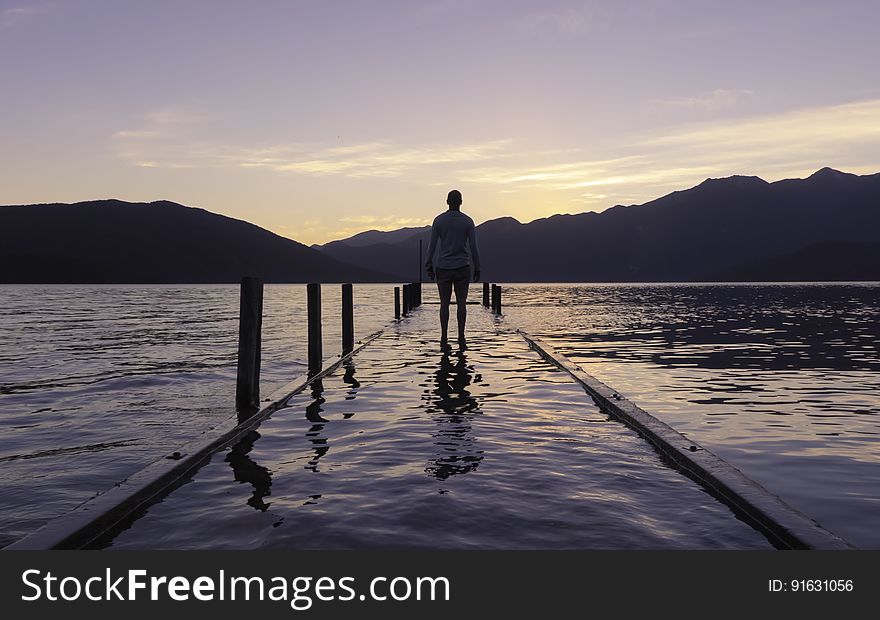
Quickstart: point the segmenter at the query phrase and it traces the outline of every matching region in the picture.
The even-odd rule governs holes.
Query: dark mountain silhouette
[[[415,235],[422,235],[430,232],[430,226],[424,226],[422,227],[410,227],[389,231],[368,230],[357,234],[342,241],[337,241],[331,242],[325,245],[331,247],[335,244],[344,244],[351,247],[360,247],[377,244],[392,244],[402,242],[414,237],[419,238]]]
[[[343,240],[335,241],[322,245],[313,245],[312,247],[337,260],[354,265],[366,257],[370,265],[382,265],[390,267],[385,273],[395,274],[397,280],[406,281],[418,280],[419,239],[424,239],[423,251],[427,252],[430,235],[430,226],[414,228],[405,228],[392,231],[381,231],[373,230],[362,232]]]
[[[502,282],[529,281],[714,281],[726,279],[771,280],[849,280],[878,279],[872,246],[880,243],[880,174],[859,176],[825,168],[805,179],[791,179],[771,183],[749,175],[707,180],[693,188],[673,193],[641,205],[613,207],[601,213],[558,215],[523,224],[509,217],[488,221],[477,227],[484,279]],[[343,261],[394,274],[400,280],[412,280],[417,273],[418,241],[430,235],[417,232],[389,243],[396,231],[370,245],[342,240],[319,246],[323,253]]]
[[[880,281],[880,243],[856,243],[830,242],[811,245],[793,253],[750,263],[718,274],[717,279],[730,282],[769,281],[838,281],[842,280],[859,281]]]
[[[768,183],[757,177],[738,176],[708,180],[695,187],[640,205],[614,207],[604,212],[554,216],[523,224],[509,216],[489,221],[477,227],[485,279],[503,282],[528,281],[665,281],[744,280],[759,281],[880,280],[880,174],[858,176],[824,168],[809,177]],[[79,203],[0,207],[0,283],[165,283],[234,282],[244,275],[257,275],[269,282],[342,281],[411,281],[419,277],[418,240],[428,249],[429,228],[407,228],[389,232],[371,231],[311,248],[242,221],[169,202],[139,203],[108,200]]]
[[[0,283],[213,283],[236,282],[244,275],[260,276],[267,282],[346,281],[385,281],[390,277],[377,271],[345,264],[306,246],[246,222],[170,202],[132,203],[115,200],[102,200],[70,204],[50,204],[0,207]]]

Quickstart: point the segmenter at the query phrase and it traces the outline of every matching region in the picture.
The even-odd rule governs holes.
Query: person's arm
[[[472,224],[468,233],[468,241],[470,249],[471,259],[473,263],[474,275],[474,282],[479,281],[481,268],[480,263],[479,253],[476,240],[475,226]]]
[[[434,277],[433,257],[439,237],[439,232],[436,220],[432,223],[431,232],[431,237],[429,245],[425,267],[429,276],[433,281]]]

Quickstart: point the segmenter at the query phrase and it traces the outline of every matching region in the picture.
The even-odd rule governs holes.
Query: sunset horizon
[[[616,204],[639,204],[716,176],[755,175],[770,181],[807,176],[824,165],[860,175],[880,171],[880,87],[867,79],[880,50],[870,25],[880,19],[880,7],[871,3],[756,3],[725,6],[691,2],[459,2],[390,2],[368,7],[329,2],[318,5],[263,3],[250,7],[201,2],[157,2],[135,8],[98,0],[66,3],[17,1],[0,7],[0,74],[5,84],[0,163],[0,204],[72,202],[110,197],[131,201],[170,200],[246,220],[310,246],[367,230],[429,225],[451,187],[462,190],[465,209],[478,223],[508,215],[525,222],[556,214],[602,211]]]
[[[398,226],[395,222],[371,221],[364,220],[364,225],[360,228],[341,231],[339,235],[320,241],[308,242],[267,228],[265,229],[283,238],[310,246],[321,246],[334,241],[340,241],[363,233],[378,232],[390,232],[406,230],[430,229],[431,220],[427,219],[424,223],[404,223]],[[213,214],[226,216],[250,224],[256,224],[242,217],[228,215],[212,209],[209,205],[185,204],[170,198],[159,198],[152,200],[130,200],[114,196],[89,198],[72,202],[46,202],[20,206],[34,206],[60,204],[73,206],[88,203],[114,203],[141,204],[145,205],[167,203],[177,204],[183,207],[203,210]],[[666,193],[648,198],[643,202],[653,202],[667,196],[692,189],[707,181],[728,179],[739,177],[754,177],[771,184],[781,181],[803,180],[827,170],[845,175],[860,176],[856,173],[829,166],[824,166],[800,177],[783,177],[779,179],[769,179],[753,174],[736,174],[714,177],[707,177],[694,185],[671,190]],[[482,221],[474,220],[477,225],[497,220],[510,218],[521,224],[527,224],[561,215],[584,215],[590,213],[601,213],[614,207],[640,206],[645,203],[634,203],[630,204],[616,203],[601,209],[576,212],[554,213],[538,216],[531,219],[521,219],[509,214],[500,213]],[[867,176],[878,175],[880,171],[866,173]]]

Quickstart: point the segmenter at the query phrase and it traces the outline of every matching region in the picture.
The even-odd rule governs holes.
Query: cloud
[[[575,205],[598,210],[624,201],[639,202],[697,184],[706,178],[739,174],[758,174],[770,180],[808,174],[827,164],[861,173],[880,170],[880,98],[829,106],[795,109],[774,114],[720,119],[669,126],[651,132],[616,136],[613,141],[593,143],[589,149],[536,149],[510,138],[462,144],[403,144],[389,140],[374,140],[351,144],[285,143],[245,146],[192,138],[188,129],[198,125],[198,114],[153,114],[143,128],[119,131],[114,135],[119,157],[133,164],[151,168],[261,169],[281,175],[394,181],[423,186],[442,185],[441,179],[452,179],[488,194],[501,193],[521,203],[526,199],[546,205]],[[423,223],[395,218],[367,221],[368,216],[355,216],[361,219],[342,222],[387,229]],[[704,96],[704,101],[721,101],[729,95]]]
[[[113,137],[119,139],[134,139],[155,138],[161,134],[155,130],[121,130],[113,134]]]
[[[377,177],[401,177],[418,168],[452,164],[468,163],[499,158],[510,141],[502,140],[485,143],[409,147],[390,142],[380,142],[334,148],[317,148],[306,145],[297,145],[289,150],[299,152],[288,158],[249,158],[246,151],[241,153],[242,159],[240,165],[247,167],[263,167],[282,172],[292,172],[321,175],[341,174],[352,178]],[[302,151],[309,151],[303,157]]]
[[[277,173],[316,176],[343,176],[351,178],[400,178],[419,170],[502,159],[511,140],[463,144],[433,144],[409,146],[386,140],[340,145],[298,142],[251,146],[244,146],[196,138],[190,128],[204,121],[206,117],[184,110],[168,109],[151,113],[141,128],[117,130],[112,136],[120,158],[139,166],[166,168],[229,168],[266,169]]]
[[[598,17],[594,8],[587,6],[581,7],[570,7],[554,10],[548,10],[531,13],[517,18],[511,21],[511,25],[516,29],[535,34],[547,32],[558,34],[578,35],[588,31],[592,28]]]
[[[117,139],[172,138],[183,138],[192,127],[212,119],[212,117],[190,106],[169,106],[152,111],[142,116],[137,128],[120,130],[114,133],[113,137]]]
[[[737,107],[751,99],[755,94],[753,90],[739,89],[716,89],[696,96],[654,100],[652,102],[653,106],[679,108],[690,111],[704,110],[713,112],[729,110]]]
[[[536,36],[546,35],[553,36],[565,35],[570,36],[579,36],[598,30],[606,30],[622,20],[631,19],[634,15],[647,13],[652,9],[646,0],[634,2],[627,0],[602,1],[598,0],[571,2],[558,0],[554,2],[545,2],[541,8],[518,15],[508,20],[506,25],[515,31]]]
[[[32,18],[38,15],[46,13],[48,9],[46,6],[34,6],[26,6],[14,7],[0,10],[0,30],[11,28]]]
[[[877,142],[880,138],[880,98],[837,105],[799,109],[778,114],[738,119],[721,123],[702,123],[685,126],[644,139],[642,145],[656,147],[673,147],[704,148],[709,145],[727,152],[731,151],[747,153],[768,148],[795,153],[790,149],[822,150],[856,142]]]
[[[607,30],[624,23],[651,20],[658,10],[663,10],[662,2],[652,2],[648,0],[599,0],[561,1],[553,2],[545,1],[541,9],[515,16],[506,22],[507,27],[518,32],[538,36],[544,35],[555,36],[563,35],[572,36],[579,36],[600,30]]]
[[[728,176],[732,174],[759,174],[771,180],[808,174],[825,165],[838,166],[857,173],[876,172],[880,167],[880,99],[836,105],[792,110],[777,114],[680,125],[641,135],[622,136],[606,150],[621,153],[618,157],[598,159],[585,158],[538,165],[522,165],[523,158],[511,158],[520,165],[496,165],[470,168],[464,175],[469,183],[500,186],[505,193],[561,192],[570,194],[569,201],[592,206],[607,198],[609,202],[622,202],[624,196],[631,200],[648,200],[673,190],[689,187],[708,177]],[[583,195],[583,189],[602,189],[599,195]]]
[[[554,189],[569,189],[580,186],[588,180],[608,174],[611,170],[639,162],[645,158],[641,155],[631,155],[618,158],[602,160],[582,160],[545,165],[537,167],[495,166],[468,169],[464,180],[473,183],[491,183],[535,186],[546,185]]]

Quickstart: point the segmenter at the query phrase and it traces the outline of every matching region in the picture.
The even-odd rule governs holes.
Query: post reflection
[[[355,377],[355,365],[352,359],[348,359],[343,365],[344,369],[343,382],[347,384],[349,387],[344,398],[347,401],[354,400],[356,397],[361,384]],[[348,412],[343,414],[344,419],[348,419],[353,416],[353,413]]]
[[[324,411],[322,406],[326,401],[323,397],[324,387],[321,378],[311,382],[311,396],[313,400],[306,408],[305,417],[312,425],[305,434],[307,439],[311,442],[314,453],[304,468],[314,472],[319,472],[318,465],[319,460],[330,450],[327,439],[323,434],[324,427],[328,421],[320,415]]]
[[[425,468],[426,473],[441,481],[446,480],[455,475],[465,474],[476,469],[483,459],[483,452],[477,447],[477,440],[473,437],[471,422],[472,416],[479,411],[479,404],[467,388],[480,376],[474,374],[473,366],[468,366],[465,353],[459,350],[454,353],[444,352],[437,370],[434,374],[434,386],[426,395],[430,404],[428,411],[434,414],[434,418],[437,423],[437,430],[433,435],[438,452]]]
[[[237,482],[250,483],[254,488],[252,496],[247,500],[247,504],[257,510],[263,512],[267,510],[270,504],[263,499],[271,494],[270,490],[272,479],[270,470],[252,460],[248,455],[253,448],[254,444],[261,436],[258,431],[250,431],[231,449],[225,460],[233,468],[234,478]]]

